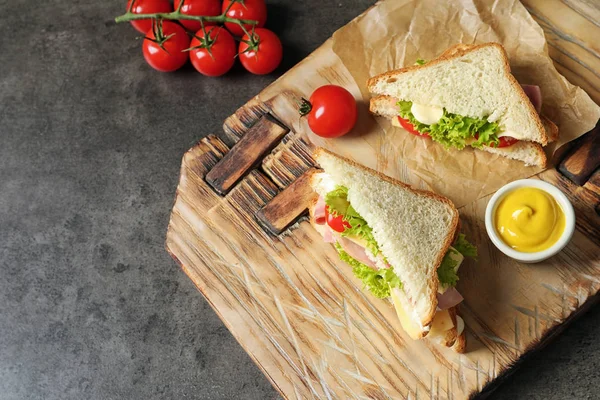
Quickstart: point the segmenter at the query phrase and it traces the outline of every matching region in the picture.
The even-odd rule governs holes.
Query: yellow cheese
[[[448,310],[441,310],[437,311],[434,317],[428,337],[433,337],[444,334],[447,331],[453,328],[454,324]]]
[[[519,140],[525,140],[529,139],[527,138],[522,134],[518,132],[506,130],[501,132],[498,135],[498,137],[509,136],[507,137],[512,137]]]
[[[400,289],[391,289],[391,298],[402,326],[405,331],[411,338],[416,340],[422,338],[423,329],[416,324],[410,317],[408,313],[403,308],[401,300],[399,299],[396,291]]]

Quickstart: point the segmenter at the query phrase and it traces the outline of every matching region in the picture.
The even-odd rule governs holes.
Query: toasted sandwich
[[[373,96],[370,102],[370,112],[390,119],[393,125],[401,127],[413,134],[430,137],[434,141],[448,148],[462,149],[468,146],[521,161],[528,165],[546,167],[547,159],[542,147],[558,137],[558,128],[547,118],[540,116],[542,99],[540,88],[534,85],[520,85],[511,73],[506,52],[497,42],[478,45],[457,45],[447,50],[436,59],[385,73],[371,78],[367,83],[368,89]]]
[[[377,298],[388,299],[395,308],[403,329],[413,339],[429,338],[461,353],[465,347],[464,322],[457,314],[458,306],[463,299],[455,287],[458,280],[457,272],[465,256],[476,257],[476,248],[466,241],[464,235],[458,233],[459,219],[458,212],[449,199],[428,191],[419,190],[322,149],[316,149],[314,157],[323,170],[311,176],[311,184],[319,197],[309,208],[311,223],[326,241],[334,245],[341,259],[350,265],[356,278],[362,282],[363,288]]]

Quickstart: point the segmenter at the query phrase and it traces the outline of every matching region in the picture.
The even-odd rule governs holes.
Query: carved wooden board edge
[[[271,230],[264,231],[254,219],[254,214],[270,204],[288,188],[292,187],[298,174],[309,169],[314,160],[304,155],[310,154],[310,146],[302,140],[302,136],[290,131],[283,138],[271,153],[254,166],[252,170],[240,180],[224,198],[212,191],[211,201],[217,202],[225,200],[242,214],[246,230],[252,235],[271,235],[275,233]],[[548,170],[538,175],[538,177],[558,186],[568,194],[572,202],[579,204],[578,228],[591,237],[600,238],[600,226],[592,204],[599,202],[600,197],[597,193],[578,186],[555,170]],[[202,140],[193,148],[184,155],[184,163],[188,173],[192,173],[203,178],[207,172],[213,169],[230,151],[223,141],[211,134]],[[522,362],[518,360],[500,373],[499,379],[489,383],[482,396],[486,396]],[[584,312],[578,309],[577,312],[541,338],[539,344],[544,345],[564,328],[564,325]],[[167,233],[167,250],[189,276],[191,266],[185,267],[168,245],[169,233]],[[526,355],[537,349],[537,342],[526,347]],[[274,378],[267,376],[278,391],[283,392]],[[250,132],[251,127],[264,117],[265,113],[250,124],[246,133]],[[295,160],[294,168],[290,168],[286,156]],[[291,152],[293,148],[302,149],[301,155]],[[258,360],[251,353],[251,358],[265,371]],[[179,180],[185,179],[182,163],[182,175]],[[472,392],[471,397],[479,396],[476,392]],[[220,317],[220,311],[211,303]],[[289,168],[280,172],[280,168]],[[176,197],[179,197],[179,185]],[[278,162],[282,164],[275,168]]]
[[[197,280],[192,279],[185,265],[169,247],[167,241],[165,248],[167,252],[176,263],[190,279],[196,288],[202,295],[209,304],[211,308],[226,327],[229,331],[233,333],[232,327],[228,325],[226,320],[216,305],[211,302],[210,297],[196,281]],[[272,386],[283,398],[288,398],[279,384],[262,364],[253,352],[246,351],[246,353],[267,379]],[[244,346],[239,341],[235,334],[233,336],[243,349]]]
[[[213,136],[210,136],[204,139],[184,156],[184,159],[187,169],[200,176],[206,171],[216,164],[227,148],[219,139]],[[559,324],[546,333],[537,341],[528,345],[523,356],[529,357],[533,353],[546,344],[566,327],[566,324],[575,319],[595,303],[598,299],[597,292],[592,300],[588,299],[582,306],[578,306],[577,311]],[[471,398],[482,398],[486,396],[522,364],[522,360],[518,359],[512,364],[503,369],[495,380],[485,386],[482,393],[473,392],[470,394]],[[562,182],[570,188],[576,186],[563,176],[559,174],[554,170],[548,170],[541,178],[556,184],[556,182]],[[285,396],[284,391],[278,385],[277,381],[271,377],[255,356],[250,351],[250,356],[261,369],[267,373],[266,375],[276,389]],[[186,274],[190,275],[189,269],[191,266],[185,266],[175,253],[167,246],[167,250],[180,265]],[[219,316],[223,319],[221,312],[209,301]],[[197,283],[195,279],[191,279],[196,283],[200,290],[206,297],[207,295]],[[571,196],[579,196],[582,192],[571,192]],[[214,198],[220,197],[215,194]],[[583,306],[583,310],[578,308]]]

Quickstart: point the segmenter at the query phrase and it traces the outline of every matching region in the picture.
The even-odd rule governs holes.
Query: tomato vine
[[[191,20],[198,21],[202,23],[210,22],[219,24],[230,23],[240,26],[245,33],[248,33],[244,25],[250,25],[254,26],[258,24],[258,21],[254,20],[231,18],[226,15],[230,8],[235,2],[232,1],[224,11],[219,16],[200,16],[185,14],[180,11],[185,1],[180,2],[176,10],[166,13],[157,13],[139,14],[132,12],[136,0],[132,0],[127,12],[115,18],[115,22],[119,23],[145,19],[180,20]]]

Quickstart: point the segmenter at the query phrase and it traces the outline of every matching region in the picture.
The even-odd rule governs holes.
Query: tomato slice
[[[503,137],[499,137],[499,143],[497,146],[493,143],[487,147],[500,148],[508,147],[518,142],[519,140],[515,138],[507,136],[501,136]],[[476,134],[474,139],[478,139],[478,134]]]
[[[498,146],[497,146],[493,143],[490,147],[498,147],[499,148],[508,147],[518,142],[519,140],[515,138],[507,136],[503,136],[499,138],[499,142]]]
[[[430,137],[428,133],[422,133],[416,130],[412,124],[408,120],[398,116],[398,120],[401,126],[407,131],[412,134],[417,136]]]
[[[325,211],[327,224],[331,227],[330,228],[339,233],[344,232],[344,230],[351,227],[349,223],[343,219],[342,215],[337,215],[330,214],[328,210],[329,206],[326,206]]]

